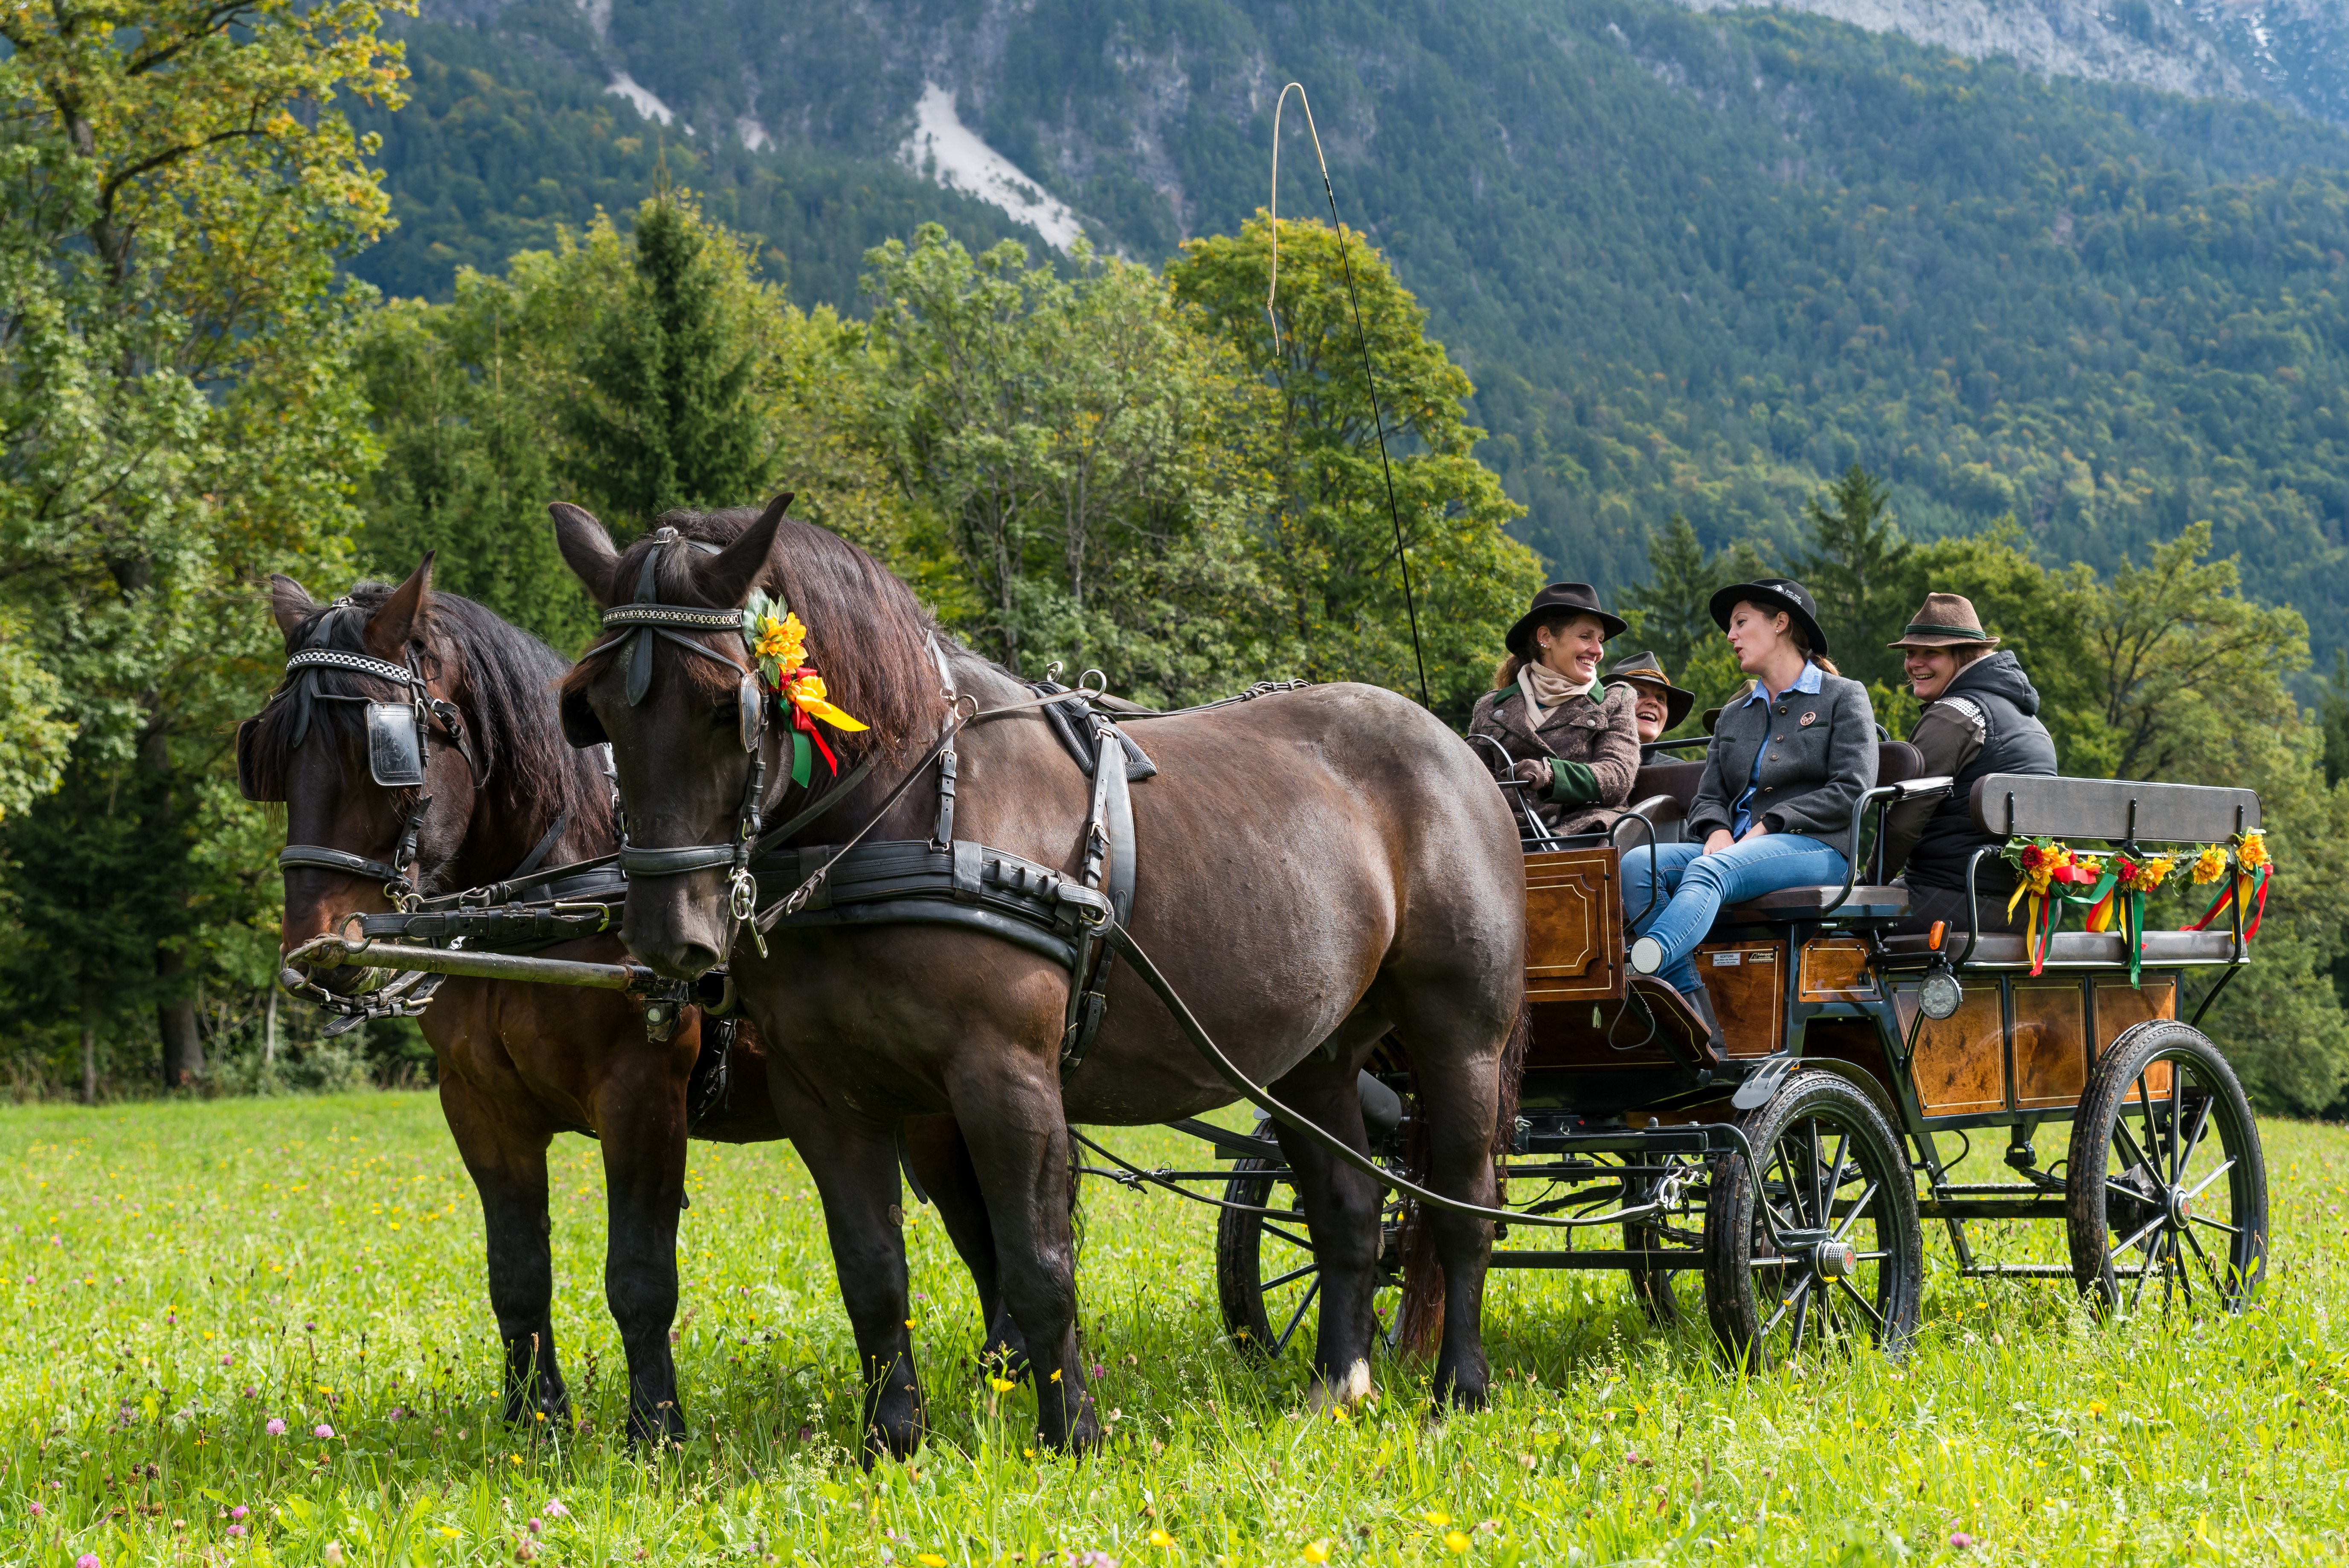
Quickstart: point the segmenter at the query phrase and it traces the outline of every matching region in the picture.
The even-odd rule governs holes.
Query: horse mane
[[[845,758],[859,758],[871,748],[888,756],[935,738],[940,720],[937,674],[928,644],[940,634],[935,621],[905,584],[865,551],[821,527],[785,516],[756,583],[779,595],[807,627],[807,659],[823,676],[831,701],[870,727],[864,732],[824,731],[826,741]],[[657,521],[687,540],[725,546],[760,520],[760,509],[738,508],[708,511],[671,511]],[[715,608],[691,570],[685,552],[665,550],[657,578],[657,596],[662,603]],[[581,692],[607,670],[619,642],[614,638],[590,649],[563,681],[565,695]],[[612,578],[616,603],[629,602],[647,554],[658,548],[647,537],[626,548]],[[678,665],[697,667],[706,662],[679,655]],[[715,670],[697,670],[687,679],[709,678]]]
[[[478,791],[484,801],[519,820],[537,806],[569,814],[575,828],[609,824],[609,793],[587,757],[570,748],[562,735],[555,694],[568,663],[551,647],[477,602],[435,590],[429,596],[424,628],[462,661],[452,693],[467,717],[467,743],[482,772]],[[293,683],[306,674],[319,694],[388,700],[397,695],[381,678],[321,667],[283,679],[258,717],[250,761],[264,793],[282,799],[301,718]],[[286,655],[312,647],[371,655],[362,637],[365,626],[397,585],[367,581],[350,590],[347,610],[339,603],[317,605],[285,638]],[[359,703],[320,700],[310,704],[310,725],[333,743],[338,769],[357,755],[364,719]]]

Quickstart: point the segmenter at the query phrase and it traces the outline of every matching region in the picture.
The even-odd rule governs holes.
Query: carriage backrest
[[[2168,842],[2218,842],[2261,824],[2258,793],[2247,789],[2052,776],[1994,774],[1983,777],[1974,785],[1969,803],[1976,828],[1990,836]]]
[[[1677,799],[1684,811],[1692,807],[1706,765],[1701,760],[1651,763],[1640,768],[1635,778],[1630,798],[1635,803],[1661,794]],[[1899,783],[1921,776],[1923,766],[1921,753],[1909,742],[1879,742],[1878,784]]]

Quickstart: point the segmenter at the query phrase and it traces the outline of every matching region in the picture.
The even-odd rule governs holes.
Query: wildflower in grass
[[[1153,1529],[1148,1537],[1148,1542],[1151,1546],[1162,1549],[1174,1549],[1176,1543],[1169,1534],[1162,1529]]]
[[[1306,1562],[1313,1563],[1327,1563],[1330,1556],[1330,1542],[1326,1539],[1310,1542],[1304,1547],[1302,1554]]]
[[[1456,1553],[1465,1553],[1470,1548],[1472,1542],[1469,1536],[1458,1531],[1451,1531],[1444,1535],[1444,1542],[1447,1549]]]
[[[221,1365],[224,1367],[233,1367],[233,1357],[230,1355],[223,1355],[221,1358]]]
[[[332,1568],[339,1568],[346,1563],[345,1555],[339,1542],[330,1541],[324,1549],[323,1561]]]
[[[543,1522],[540,1518],[533,1516],[527,1521],[527,1528],[533,1534],[539,1534],[543,1532],[544,1526]]]
[[[1428,1523],[1439,1529],[1443,1528],[1450,1523],[1450,1515],[1440,1511],[1430,1511],[1423,1513],[1422,1517]]]
[[[1018,1387],[1015,1380],[990,1376],[988,1379],[989,1386],[997,1394],[1008,1392]]]
[[[1088,1550],[1073,1554],[1071,1560],[1071,1568],[1119,1568],[1118,1561],[1108,1553],[1098,1550]]]
[[[1966,1532],[1953,1532],[1950,1537],[1950,1545],[1956,1550],[1969,1550],[1977,1544],[1977,1539]]]
[[[331,1439],[335,1435],[334,1431],[330,1425],[321,1422],[314,1429],[314,1437],[319,1439]]]
[[[941,1554],[935,1553],[923,1553],[918,1554],[916,1560],[926,1568],[945,1568],[947,1559]]]
[[[47,1511],[45,1505],[37,1500],[29,1504],[29,1512],[35,1517],[39,1517],[45,1515]]]
[[[554,1518],[568,1517],[570,1510],[558,1499],[549,1499],[543,1511],[546,1516]]]
[[[230,1517],[233,1520],[240,1522],[248,1517],[250,1511],[247,1506],[240,1504],[233,1507],[230,1511]]]
[[[265,1423],[264,1430],[267,1435],[274,1437],[285,1435],[288,1429],[286,1423],[281,1418],[273,1418]]]
[[[1105,1365],[1095,1363],[1089,1368],[1089,1377],[1097,1379],[1105,1376],[1108,1369]]]
[[[247,1532],[245,1526],[240,1523],[228,1525],[226,1534],[232,1539],[240,1539],[245,1536]]]
[[[82,1553],[76,1561],[76,1568],[101,1568],[100,1559],[94,1553]]]

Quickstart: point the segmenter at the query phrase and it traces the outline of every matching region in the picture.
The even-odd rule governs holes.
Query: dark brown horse
[[[606,1300],[626,1347],[631,1438],[684,1436],[668,1334],[678,1297],[675,1247],[687,1163],[688,1081],[701,1049],[704,1018],[689,1008],[667,1042],[648,1041],[640,1003],[612,992],[450,977],[419,1020],[435,1054],[443,1113],[483,1204],[491,1298],[504,1346],[507,1420],[564,1419],[570,1408],[554,1337],[546,1151],[556,1131],[582,1131],[600,1140],[607,1180]],[[384,676],[335,667],[307,669],[279,688],[242,749],[257,796],[286,801],[288,842],[389,864],[414,815],[413,874],[426,894],[480,886],[511,877],[535,851],[543,867],[610,854],[618,841],[600,759],[563,744],[555,703],[566,660],[472,601],[430,591],[430,556],[401,585],[362,584],[346,600],[320,606],[290,577],[273,578],[273,608],[289,653],[325,649],[416,667],[449,714],[432,724],[421,789],[394,789],[373,782],[362,735],[362,699],[395,703],[409,695]],[[391,909],[383,876],[316,865],[286,867],[283,950],[336,928],[346,913]],[[743,1028],[733,1047],[731,1090],[691,1128],[693,1136],[733,1143],[780,1139],[759,1039]],[[910,1129],[908,1153],[944,1212],[968,1233],[976,1194],[959,1187],[953,1123],[940,1119]],[[614,963],[625,950],[609,935],[548,948],[545,955]],[[355,965],[319,971],[319,980],[347,992],[368,973]],[[996,1316],[991,1257],[980,1277],[983,1307]],[[991,1338],[1018,1341],[1007,1322]]]
[[[1388,1030],[1407,1047],[1430,1137],[1429,1184],[1449,1197],[1490,1204],[1498,1057],[1523,999],[1523,867],[1508,810],[1468,748],[1430,715],[1385,690],[1341,684],[1135,725],[1160,772],[1135,789],[1135,935],[1243,1071],[1359,1150],[1366,1147],[1355,1076]],[[1126,965],[1112,970],[1107,1026],[1064,1082],[1060,1059],[1070,975],[1047,958],[985,933],[926,924],[777,929],[766,959],[736,942],[721,870],[631,879],[621,934],[638,959],[674,977],[695,976],[729,954],[744,1006],[769,1042],[775,1107],[817,1181],[867,1385],[867,1450],[908,1451],[923,1429],[908,1332],[894,1129],[906,1116],[951,1111],[968,1143],[1009,1306],[1032,1358],[1044,1439],[1083,1448],[1099,1439],[1076,1338],[1072,1245],[1064,1195],[1068,1122],[1141,1124],[1202,1113],[1234,1099]],[[554,507],[564,555],[598,602],[737,608],[756,586],[781,595],[808,625],[807,652],[838,705],[873,727],[830,738],[843,761],[879,760],[853,797],[796,836],[809,845],[843,842],[935,739],[947,716],[932,623],[905,586],[858,549],[769,510],[665,519],[719,553],[645,540],[620,556],[599,522],[575,507]],[[645,848],[723,843],[735,830],[751,766],[737,729],[740,635],[719,630],[696,636],[706,655],[654,642],[648,693],[627,698],[638,664],[603,643],[566,677],[563,720],[574,745],[612,742],[635,843]],[[962,732],[955,835],[1068,872],[1079,870],[1092,787],[1032,710]],[[1307,1139],[1283,1134],[1315,1238],[1323,1290],[1314,1399],[1351,1399],[1368,1392],[1380,1191]],[[1436,1396],[1474,1406],[1487,1386],[1478,1321],[1491,1232],[1483,1220],[1431,1216],[1446,1290]],[[1016,679],[972,654],[947,653],[953,686],[985,709],[1029,697]],[[927,841],[938,802],[934,782],[909,790],[874,828],[875,840]],[[779,722],[764,737],[769,822],[811,798],[790,789]]]

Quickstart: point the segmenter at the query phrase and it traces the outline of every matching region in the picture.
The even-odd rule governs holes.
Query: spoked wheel
[[[1265,1362],[1278,1358],[1301,1334],[1309,1337],[1320,1288],[1319,1265],[1295,1188],[1266,1161],[1247,1158],[1237,1162],[1223,1193],[1225,1202],[1251,1210],[1269,1210],[1270,1215],[1226,1209],[1219,1218],[1216,1254],[1219,1300],[1227,1330],[1242,1351]],[[1402,1204],[1390,1193],[1381,1212],[1377,1305],[1381,1336],[1392,1346],[1400,1298]]]
[[[2263,1276],[2268,1218],[2264,1162],[2256,1124],[2236,1077],[2212,1042],[2189,1026],[2171,1020],[2154,1020],[2128,1030],[2108,1048],[2094,1074],[2073,1129],[2067,1172],[2067,1230],[2074,1269],[2083,1293],[2106,1309],[2135,1310],[2149,1298],[2233,1312],[2245,1305]]]
[[[1662,1327],[1698,1324],[1703,1320],[1703,1273],[1693,1263],[1630,1268],[1628,1277],[1632,1297],[1651,1321]],[[1671,1213],[1623,1225],[1623,1245],[1627,1251],[1700,1252],[1703,1243],[1699,1213]],[[1661,1179],[1650,1177],[1626,1180],[1622,1200],[1626,1205],[1636,1205],[1654,1200]],[[1675,1156],[1665,1162],[1685,1167],[1682,1173],[1682,1184],[1702,1187],[1703,1167],[1694,1160]]]
[[[1715,1161],[1704,1225],[1707,1307],[1716,1334],[1736,1359],[1756,1372],[1806,1353],[1877,1346],[1896,1356],[1905,1349],[1918,1321],[1922,1279],[1922,1245],[1911,1173],[1899,1138],[1864,1090],[1839,1076],[1816,1070],[1797,1072],[1743,1123],[1754,1161],[1730,1154]]]

